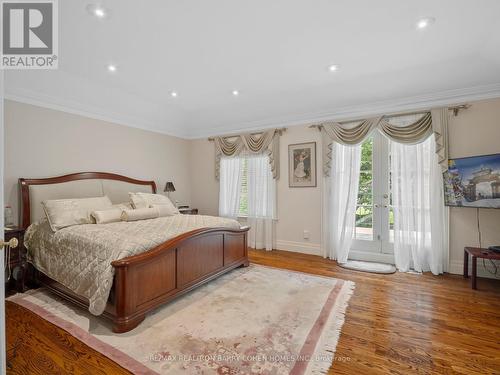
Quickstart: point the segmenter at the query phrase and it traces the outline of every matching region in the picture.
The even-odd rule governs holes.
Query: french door
[[[390,153],[389,140],[376,131],[372,136],[363,142],[362,147],[359,187],[356,211],[356,223],[353,243],[349,255],[350,259],[364,260],[368,261],[393,262],[394,234],[393,230],[394,218],[392,207],[390,176]]]

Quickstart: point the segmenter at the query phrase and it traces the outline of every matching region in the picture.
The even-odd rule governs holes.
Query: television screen
[[[450,159],[448,171],[444,173],[445,203],[448,206],[483,208],[500,208],[500,153],[494,155],[490,155],[462,158],[454,159]]]

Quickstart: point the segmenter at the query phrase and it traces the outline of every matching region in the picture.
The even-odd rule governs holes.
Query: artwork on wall
[[[309,142],[311,143],[292,144],[288,146],[289,162],[289,187],[316,187],[316,142]]]
[[[493,155],[488,155],[462,158],[450,159],[448,171],[444,173],[445,203],[448,206],[484,208],[500,208],[500,153]]]

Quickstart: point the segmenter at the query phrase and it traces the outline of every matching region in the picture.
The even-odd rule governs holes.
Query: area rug
[[[252,265],[247,268],[239,268],[156,310],[134,330],[123,334],[114,334],[106,321],[66,302],[42,288],[13,296],[8,299],[30,310],[60,327],[135,374],[313,374],[326,373],[336,359],[334,354],[344,320],[347,305],[355,287],[353,282],[260,266]]]
[[[348,260],[347,262],[339,265],[344,268],[359,271],[372,273],[387,274],[392,274],[396,272],[395,266],[391,264],[371,262],[362,261]]]

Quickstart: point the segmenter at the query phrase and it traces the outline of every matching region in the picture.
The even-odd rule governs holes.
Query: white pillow
[[[104,210],[112,207],[112,203],[106,195],[102,197],[71,199],[45,200],[42,203],[46,216],[53,231],[56,231],[62,228],[74,225],[87,224],[95,223],[91,214],[95,210]]]
[[[125,210],[123,211],[121,215],[121,219],[124,221],[135,221],[142,220],[155,219],[159,217],[159,210],[155,208],[137,208],[139,209]]]
[[[147,208],[128,209],[121,212],[121,221],[136,221],[141,220],[156,219],[156,218],[169,216],[176,215],[172,211],[168,205],[153,205]]]
[[[148,208],[152,206],[167,206],[170,211],[174,214],[179,214],[179,210],[173,205],[169,198],[163,195],[159,194],[142,193],[129,193],[132,204],[135,209],[144,208]]]
[[[113,204],[112,208],[120,209],[121,210],[132,209],[134,208],[130,202],[123,202],[125,203]]]
[[[104,224],[118,222],[122,221],[121,217],[122,213],[126,208],[121,209],[123,208],[116,207],[116,205],[115,204],[112,208],[105,210],[101,210],[93,211],[91,215],[94,219],[97,225],[98,224]]]

